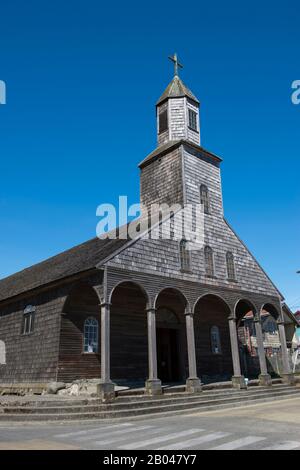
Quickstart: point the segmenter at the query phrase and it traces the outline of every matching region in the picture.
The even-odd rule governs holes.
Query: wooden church
[[[176,54],[172,59],[175,64],[175,76],[157,102],[157,148],[140,163],[140,202],[148,209],[153,204],[202,204],[204,211],[204,243],[201,250],[187,250],[185,240],[169,239],[151,239],[148,230],[133,239],[95,238],[0,281],[0,384],[46,384],[51,381],[71,382],[76,379],[101,378],[100,392],[105,398],[114,396],[115,384],[144,383],[146,394],[161,394],[162,384],[185,383],[188,391],[199,392],[204,381],[232,380],[233,387],[245,388],[237,329],[243,317],[251,311],[254,318],[260,369],[259,380],[261,385],[271,385],[271,379],[267,369],[261,324],[261,311],[268,312],[276,321],[282,348],[283,378],[286,383],[293,383],[288,357],[285,325],[288,320],[282,308],[283,297],[224,217],[220,169],[222,159],[200,146],[199,101],[178,76],[178,62]]]

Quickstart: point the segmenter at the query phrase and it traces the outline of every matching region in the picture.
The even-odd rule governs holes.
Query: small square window
[[[188,110],[189,116],[189,126],[192,130],[196,131],[198,130],[197,123],[197,113],[194,111],[190,109]]]

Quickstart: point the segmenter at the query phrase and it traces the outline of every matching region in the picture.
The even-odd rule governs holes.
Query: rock
[[[57,395],[62,396],[70,395],[69,394],[69,389],[65,388],[66,389],[62,389],[57,392]]]
[[[58,391],[58,395],[80,396],[80,395],[85,396],[97,396],[97,388],[98,384],[102,381],[99,379],[77,379],[71,384],[64,384],[66,385],[64,389]]]
[[[77,384],[73,384],[68,390],[68,394],[71,396],[78,396],[79,394],[79,385]]]
[[[62,382],[52,382],[48,384],[47,389],[47,393],[50,394],[55,394],[60,390],[64,389],[66,386],[66,384]]]

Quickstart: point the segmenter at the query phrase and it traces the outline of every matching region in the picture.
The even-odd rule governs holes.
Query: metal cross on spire
[[[183,68],[183,66],[178,60],[177,53],[174,53],[174,56],[169,56],[169,58],[174,64],[174,76],[178,76],[178,68]]]

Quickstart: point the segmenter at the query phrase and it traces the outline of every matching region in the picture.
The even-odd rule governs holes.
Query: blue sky
[[[130,203],[137,202],[139,194],[139,173],[136,165],[156,146],[155,111],[154,104],[172,77],[172,66],[166,58],[176,50],[185,66],[181,77],[201,101],[202,145],[223,158],[222,175],[226,217],[286,297],[293,309],[300,308],[300,276],[295,274],[300,267],[299,245],[300,167],[300,107],[291,103],[291,82],[299,78],[300,5],[297,1],[274,2],[191,1],[186,4],[179,2],[101,2],[93,0],[53,1],[13,1],[1,3],[0,56],[0,79],[7,83],[7,104],[0,107],[1,184],[0,189],[0,277],[6,276],[94,236],[97,219],[95,213],[98,204],[117,201],[118,195],[128,194]]]

